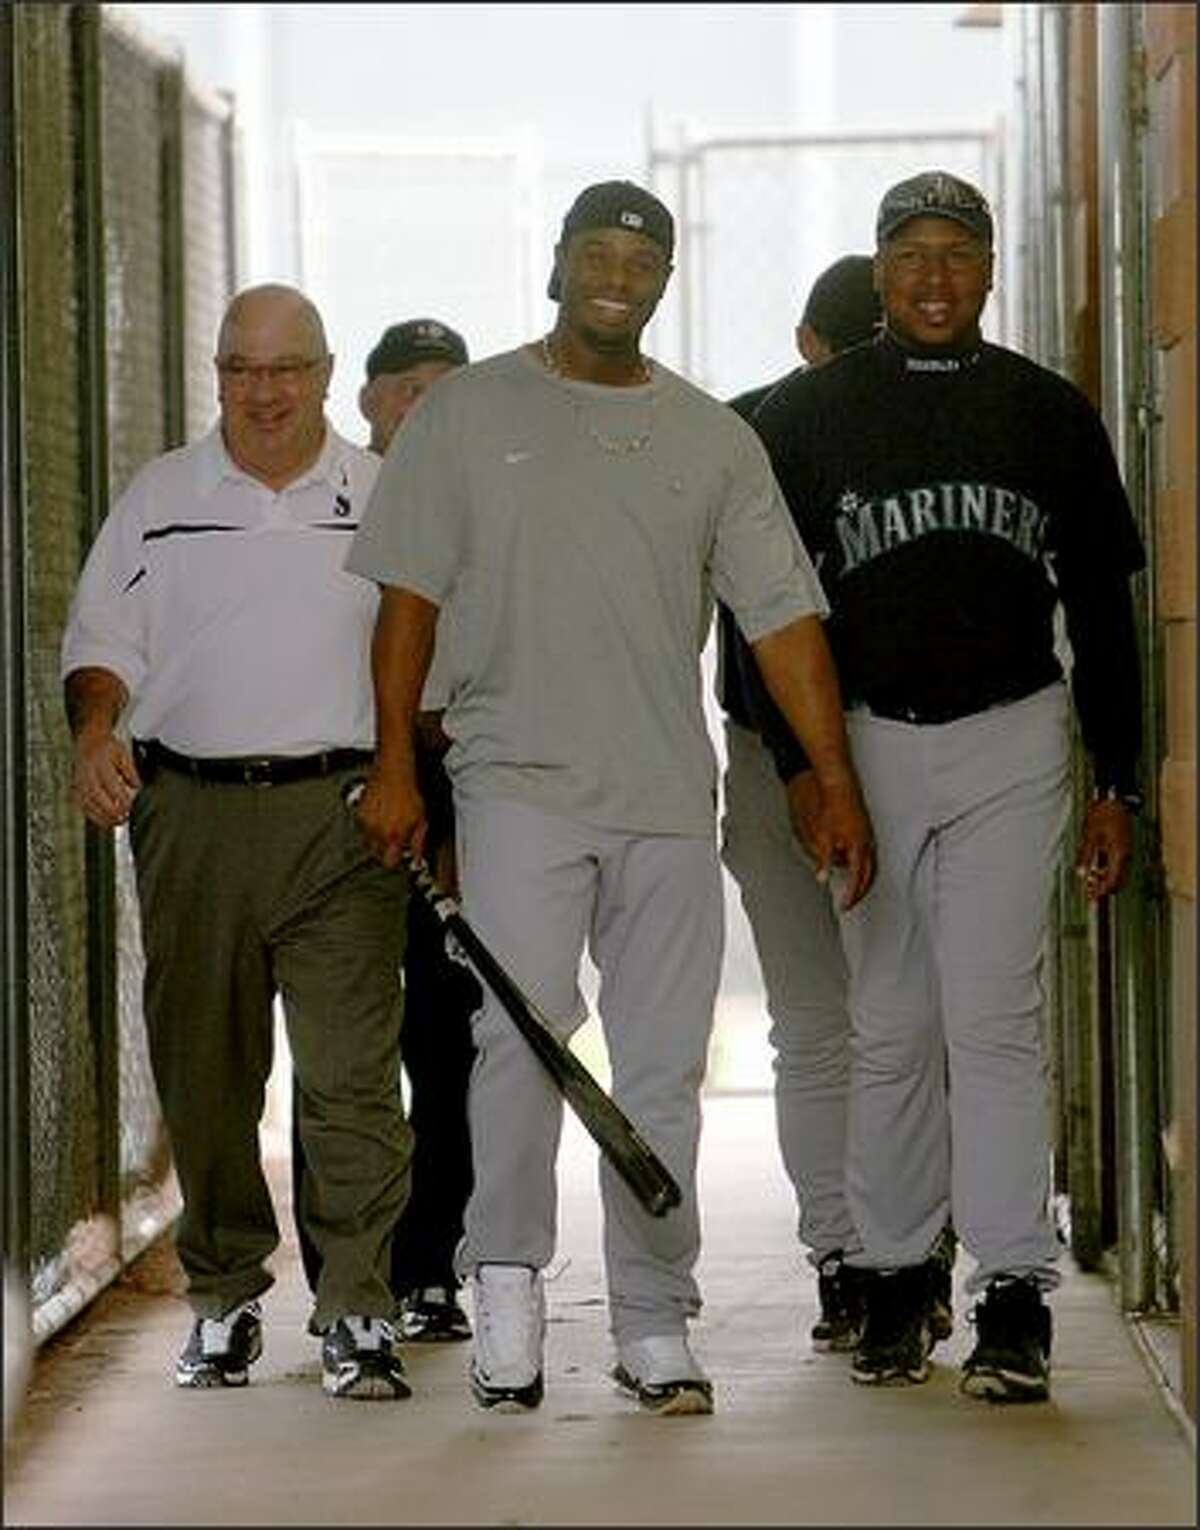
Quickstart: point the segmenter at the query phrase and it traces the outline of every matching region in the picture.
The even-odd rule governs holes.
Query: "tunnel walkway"
[[[812,1355],[805,1337],[815,1311],[815,1278],[798,1262],[790,1201],[775,1147],[770,1099],[760,1092],[706,1097],[701,1189],[706,1242],[700,1272],[707,1304],[692,1339],[715,1380],[718,1409],[712,1418],[643,1417],[610,1384],[592,1144],[568,1114],[561,1162],[562,1208],[559,1253],[550,1270],[546,1402],[535,1415],[495,1417],[476,1409],[465,1386],[466,1345],[406,1347],[413,1399],[397,1404],[334,1402],[321,1393],[316,1342],[305,1335],[308,1306],[290,1225],[286,1162],[272,1158],[284,1242],[277,1256],[278,1283],[265,1299],[265,1350],[248,1389],[188,1394],[171,1385],[172,1363],[189,1323],[170,1246],[157,1248],[42,1351],[6,1459],[6,1525],[1195,1525],[1196,1489],[1193,1444],[1166,1405],[1102,1279],[1069,1268],[1054,1302],[1057,1330],[1051,1402],[1015,1410],[973,1401],[958,1393],[956,1367],[972,1342],[961,1298],[953,1338],[936,1350],[933,1376],[923,1388],[871,1390],[851,1384],[845,1357]]]

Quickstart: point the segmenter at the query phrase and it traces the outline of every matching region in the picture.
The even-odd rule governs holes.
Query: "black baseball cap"
[[[465,342],[456,331],[434,319],[420,318],[395,324],[386,329],[366,359],[366,375],[369,382],[381,374],[399,373],[422,362],[432,360],[445,360],[457,365],[467,364],[469,358]]]
[[[672,257],[674,244],[674,221],[668,208],[650,192],[627,180],[613,180],[594,184],[580,193],[564,218],[557,248],[563,248],[574,234],[588,229],[614,227],[623,228],[649,237],[662,248],[669,263]],[[561,296],[556,262],[548,284],[548,297],[557,302]]]
[[[852,254],[840,258],[820,273],[812,285],[801,318],[801,323],[810,325],[837,352],[872,337],[882,318],[880,299],[874,287],[874,262],[869,255]]]
[[[876,240],[881,245],[892,237],[903,224],[916,217],[935,216],[953,220],[990,245],[993,240],[993,221],[987,201],[981,192],[969,183],[944,171],[926,171],[898,183],[886,192],[880,204],[876,224]]]

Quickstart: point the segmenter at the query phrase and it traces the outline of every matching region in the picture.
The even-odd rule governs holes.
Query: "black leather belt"
[[[995,707],[1013,704],[1027,698],[1033,691],[991,699],[978,698],[967,702],[962,700],[906,705],[887,699],[879,700],[863,697],[863,704],[874,715],[882,719],[920,725],[940,725],[984,712]]]
[[[349,748],[335,749],[305,756],[218,757],[193,757],[176,752],[156,740],[136,740],[133,745],[134,758],[144,775],[152,775],[155,769],[164,768],[203,782],[257,786],[273,786],[332,774],[351,767],[368,764],[373,758],[371,751]]]

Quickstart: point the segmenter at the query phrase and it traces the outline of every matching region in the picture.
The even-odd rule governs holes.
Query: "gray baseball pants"
[[[702,1303],[693,1271],[701,1246],[695,1175],[701,1118],[700,1101],[723,951],[724,912],[715,842],[701,837],[623,833],[584,825],[518,802],[461,795],[456,798],[459,866],[464,915],[512,976],[567,1039],[587,1018],[578,980],[585,942],[600,977],[598,1009],[611,1067],[613,1096],[679,1181],[683,1203],[659,1219],[648,1214],[603,1157],[599,1175],[611,1331],[616,1342],[683,1331]],[[468,1096],[475,1177],[456,1268],[465,1279],[482,1263],[507,1262],[543,1268],[553,1256],[557,1229],[556,1160],[562,1125],[563,1097],[486,984],[484,1004],[473,1019],[477,1052]]]
[[[270,1288],[274,1278],[266,1262],[279,1243],[278,1227],[261,1161],[259,1131],[272,1059],[274,997],[281,994],[294,1066],[306,1102],[300,1128],[309,1172],[301,1216],[323,1260],[312,1321],[320,1327],[346,1314],[390,1317],[395,1306],[388,1279],[393,1229],[408,1197],[412,1135],[403,1113],[398,1061],[402,1005],[401,979],[407,878],[372,859],[339,792],[349,772],[272,787],[204,784],[163,769],[137,795],[130,824],[145,952],[144,1007],[152,1065],[184,1200],[175,1242],[196,1316],[216,1316]]]
[[[721,857],[737,885],[759,959],[770,1021],[769,1039],[774,1051],[776,1127],[781,1156],[797,1197],[799,1237],[815,1265],[836,1249],[855,1254],[860,1245],[845,1197],[844,1166],[850,1067],[850,1030],[845,957],[829,891],[819,883],[791,828],[785,790],[757,733],[726,718],[727,759]]]
[[[1057,683],[1024,700],[937,726],[884,720],[859,707],[847,714],[850,742],[876,832],[879,870],[873,890],[841,921],[850,977],[852,1050],[846,1190],[864,1248],[856,1262],[877,1269],[921,1262],[949,1217],[975,1264],[966,1289],[978,1293],[995,1274],[1032,1275],[1045,1290],[1057,1284],[1057,1245],[1049,1213],[1049,1112],[1042,1034],[1041,968],[1049,902],[1068,810],[1068,704],[1065,686]]]

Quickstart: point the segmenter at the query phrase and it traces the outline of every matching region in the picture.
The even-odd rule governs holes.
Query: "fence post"
[[[25,500],[21,429],[19,295],[21,287],[20,178],[16,130],[19,7],[3,7],[0,12],[0,290],[3,320],[0,355],[0,589],[0,729],[4,761],[0,777],[0,1014],[3,1069],[4,1247],[9,1269],[22,1284],[28,1284],[30,1253],[30,1206],[28,926],[28,884],[25,827],[27,820],[25,641]]]
[[[102,167],[100,29],[99,7],[77,4],[72,11],[73,67],[77,82],[76,111],[79,304],[79,427],[82,492],[86,508],[82,544],[86,549],[107,514],[109,499],[106,296]],[[89,826],[86,831],[85,874],[87,909],[87,1004],[94,1043],[97,1104],[99,1209],[120,1224],[120,1082],[115,929],[115,877],[112,835]]]

